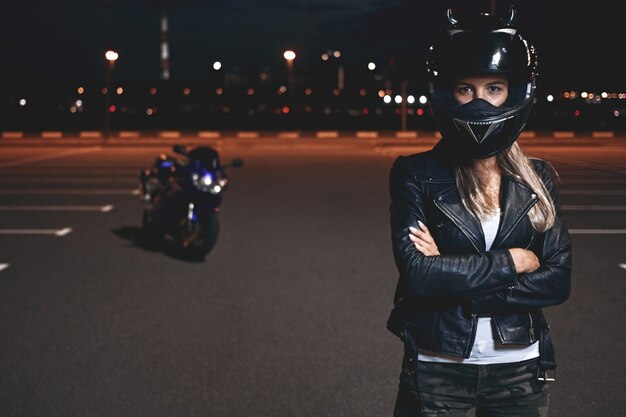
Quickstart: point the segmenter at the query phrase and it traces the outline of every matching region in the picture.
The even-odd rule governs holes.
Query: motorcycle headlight
[[[221,179],[216,182],[218,183],[213,183],[211,187],[209,187],[209,192],[210,192],[214,194],[219,194],[224,188],[227,183],[227,179]]]
[[[209,192],[213,194],[219,194],[223,189],[227,182],[227,179],[220,179],[214,182],[214,178],[208,173],[202,175],[195,173],[192,176],[192,180],[195,187],[202,191]]]

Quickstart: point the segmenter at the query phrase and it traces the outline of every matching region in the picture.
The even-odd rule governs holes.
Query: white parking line
[[[54,235],[59,237],[63,237],[72,232],[72,228],[67,227],[60,229],[0,229],[0,235]]]
[[[626,229],[569,229],[569,233],[572,234],[626,234]]]
[[[561,210],[568,211],[626,211],[626,206],[622,205],[617,206],[595,205],[563,205]]]
[[[102,147],[98,146],[94,147],[75,149],[71,149],[63,151],[52,152],[47,154],[36,156],[10,161],[0,163],[0,168],[12,167],[16,166],[45,160],[52,159],[81,154],[98,151],[102,150]]]
[[[601,190],[595,189],[561,189],[559,194],[566,195],[626,195],[626,190],[613,190],[599,189]]]
[[[9,264],[0,264],[0,271],[1,271],[9,267]]]
[[[0,211],[94,211],[107,212],[112,211],[114,207],[113,205],[97,206],[44,206],[20,205],[16,205],[14,206],[0,206]]]
[[[605,165],[590,163],[574,159],[552,156],[549,158],[554,161],[559,162],[565,163],[580,167],[601,170],[607,172],[618,173],[616,174],[626,175],[626,170],[613,167]]]
[[[129,189],[91,189],[87,190],[79,189],[0,189],[0,195],[139,195],[139,189],[127,190]]]
[[[563,177],[560,182],[564,184],[626,184],[626,178],[581,178]]]
[[[94,184],[98,183],[119,184],[137,184],[139,180],[137,179],[130,179],[127,177],[117,177],[93,178],[79,177],[81,178],[73,177],[55,177],[53,178],[49,177],[45,178],[39,177],[5,177],[0,179],[0,183],[7,183],[20,184],[24,183],[43,184],[53,183],[55,184],[59,183],[66,184]]]

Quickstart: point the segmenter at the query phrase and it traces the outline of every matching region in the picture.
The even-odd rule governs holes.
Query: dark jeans
[[[394,417],[442,416],[457,417],[468,417],[471,409],[475,408],[475,417],[546,417],[548,412],[549,389],[547,384],[537,379],[538,358],[521,362],[485,365],[454,364],[426,362],[418,362],[416,375],[411,371],[405,357],[403,364],[398,395],[395,404]]]

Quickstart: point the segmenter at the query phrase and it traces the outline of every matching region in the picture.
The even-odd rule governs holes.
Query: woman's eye
[[[497,86],[489,86],[489,92],[492,93],[498,93],[502,91],[502,88],[501,88]]]
[[[472,91],[470,87],[459,87],[457,91],[461,94],[464,95],[471,94]]]

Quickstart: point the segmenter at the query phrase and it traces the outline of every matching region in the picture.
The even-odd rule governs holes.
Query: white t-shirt
[[[453,363],[476,364],[482,365],[483,364],[506,363],[517,362],[539,357],[539,347],[537,341],[529,346],[509,345],[503,345],[495,340],[491,323],[491,318],[487,317],[480,317],[478,320],[475,339],[470,356],[469,358],[460,358],[456,356],[425,351],[420,349],[418,356],[418,361]],[[496,236],[500,221],[500,209],[499,209],[481,222],[485,238],[486,250],[490,250],[492,244]]]

